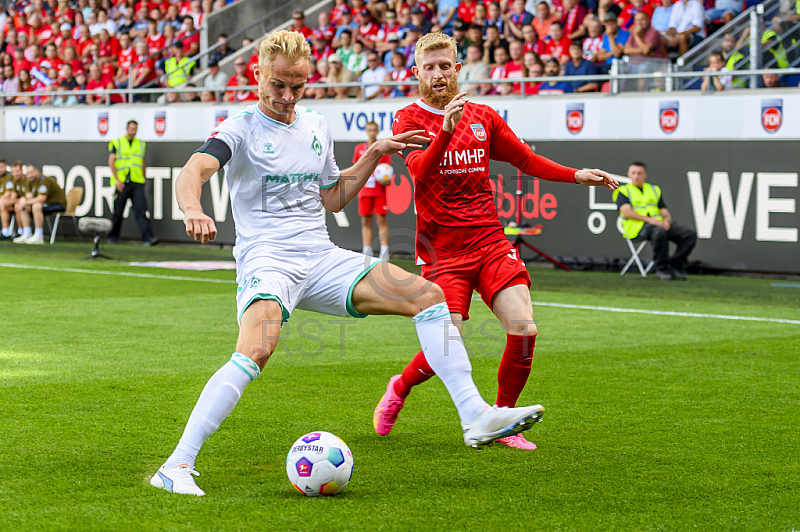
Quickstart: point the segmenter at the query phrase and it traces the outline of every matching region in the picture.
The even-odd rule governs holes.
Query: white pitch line
[[[800,320],[794,320],[778,318],[767,318],[743,316],[714,314],[690,313],[686,312],[664,311],[598,306],[579,305],[533,301],[533,305],[573,309],[602,311],[622,313],[627,313],[657,315],[684,317],[689,317],[732,320],[766,322],[790,324],[800,325]],[[479,296],[473,295],[473,300],[480,300]]]
[[[791,324],[800,325],[800,320],[795,320],[776,318],[768,318],[728,315],[679,312],[621,308],[613,307],[580,305],[540,302],[533,302],[533,305],[585,310],[597,310],[610,312],[644,314],[671,316],[705,318],[733,320],[748,321],[767,322]]]
[[[231,283],[235,284],[237,281],[231,280],[177,276],[159,275],[142,273],[113,271],[93,270],[70,268],[61,268],[41,266],[4,263],[0,263],[0,267],[42,270],[64,272],[103,275],[125,276],[132,277],[185,281],[189,281],[227,284]]]

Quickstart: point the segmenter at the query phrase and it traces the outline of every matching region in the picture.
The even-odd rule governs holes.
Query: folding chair
[[[621,277],[625,275],[625,274],[632,265],[635,262],[638,267],[642,277],[645,277],[655,263],[651,260],[645,269],[639,255],[648,243],[648,240],[643,239],[638,243],[638,247],[633,244],[636,239],[624,238],[630,250],[632,256],[627,262],[621,272]]]
[[[75,214],[75,210],[82,200],[84,189],[83,187],[73,187],[67,195],[67,202],[65,211],[61,212],[55,213],[55,219],[51,234],[50,242],[51,246],[55,240],[60,219],[63,216],[71,217],[75,227],[76,235],[79,234],[77,222],[77,218]]]

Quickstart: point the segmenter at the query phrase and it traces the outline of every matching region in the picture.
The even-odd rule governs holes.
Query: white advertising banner
[[[521,138],[531,141],[564,140],[711,140],[800,139],[800,92],[796,90],[782,91],[740,91],[725,95],[694,92],[613,95],[601,94],[514,98],[494,97],[473,99],[495,108]],[[242,105],[181,104],[161,106],[141,105],[131,106],[117,105],[109,107],[10,107],[3,110],[4,133],[2,141],[107,141],[122,135],[128,119],[139,122],[139,137],[146,141],[179,141],[202,142],[215,125],[243,109]],[[390,133],[395,112],[413,101],[409,99],[385,99],[378,101],[307,100],[302,103],[326,116],[336,141],[364,141],[364,126],[371,121],[378,123],[382,137]]]

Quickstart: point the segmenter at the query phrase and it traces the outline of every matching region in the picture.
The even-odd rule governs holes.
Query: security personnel
[[[123,214],[128,198],[132,201],[135,219],[145,246],[156,245],[159,241],[153,234],[148,214],[148,207],[145,192],[145,155],[146,143],[136,138],[138,123],[131,119],[126,125],[126,135],[109,142],[109,154],[108,165],[112,172],[110,184],[116,187],[114,205],[114,212],[112,220],[113,226],[108,238],[108,244],[116,244],[118,240],[122,226]]]
[[[763,52],[762,64],[767,64],[774,61],[773,65],[780,69],[788,68],[790,65],[786,50],[780,37],[775,31],[770,29],[764,32],[761,39]]]
[[[672,218],[663,200],[660,187],[645,182],[647,176],[645,164],[637,161],[630,164],[627,175],[631,182],[618,188],[612,196],[619,209],[625,237],[633,239],[639,237],[649,240],[653,250],[654,266],[657,276],[663,280],[686,280],[685,270],[688,256],[696,244],[696,233],[693,229],[672,223]],[[674,241],[677,245],[675,253],[669,258],[669,241]]]
[[[192,70],[195,66],[195,62],[184,56],[184,46],[182,42],[176,41],[172,46],[173,56],[166,60],[164,68],[166,79],[166,84],[171,88],[179,87],[186,83]]]

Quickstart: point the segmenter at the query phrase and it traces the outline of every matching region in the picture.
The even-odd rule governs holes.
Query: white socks
[[[451,319],[449,309],[446,303],[440,303],[424,310],[413,317],[422,349],[428,363],[445,385],[458,411],[459,416],[464,423],[470,423],[476,419],[487,405],[480,395],[471,377],[471,366],[466,349],[460,334]]]
[[[257,364],[241,353],[235,352],[227,363],[218,370],[209,380],[204,388],[188,421],[186,427],[177,447],[165,463],[165,467],[170,468],[186,463],[192,468],[202,445],[209,436],[215,432],[221,423],[231,412],[236,405],[246,385],[259,376],[260,372]]]
[[[374,251],[372,247],[373,246],[366,246],[362,248],[362,254],[369,256],[374,256]]]
[[[387,245],[381,245],[379,255],[379,259],[383,261],[387,261],[387,263],[390,259],[389,250],[389,246]]]
[[[43,238],[43,228],[36,228],[34,232],[34,236],[37,238]]]
[[[3,237],[7,237],[11,236],[11,232],[10,227],[6,227],[2,228],[2,235]]]
[[[22,236],[29,237],[32,235],[32,231],[30,226],[27,226],[23,228]]]

